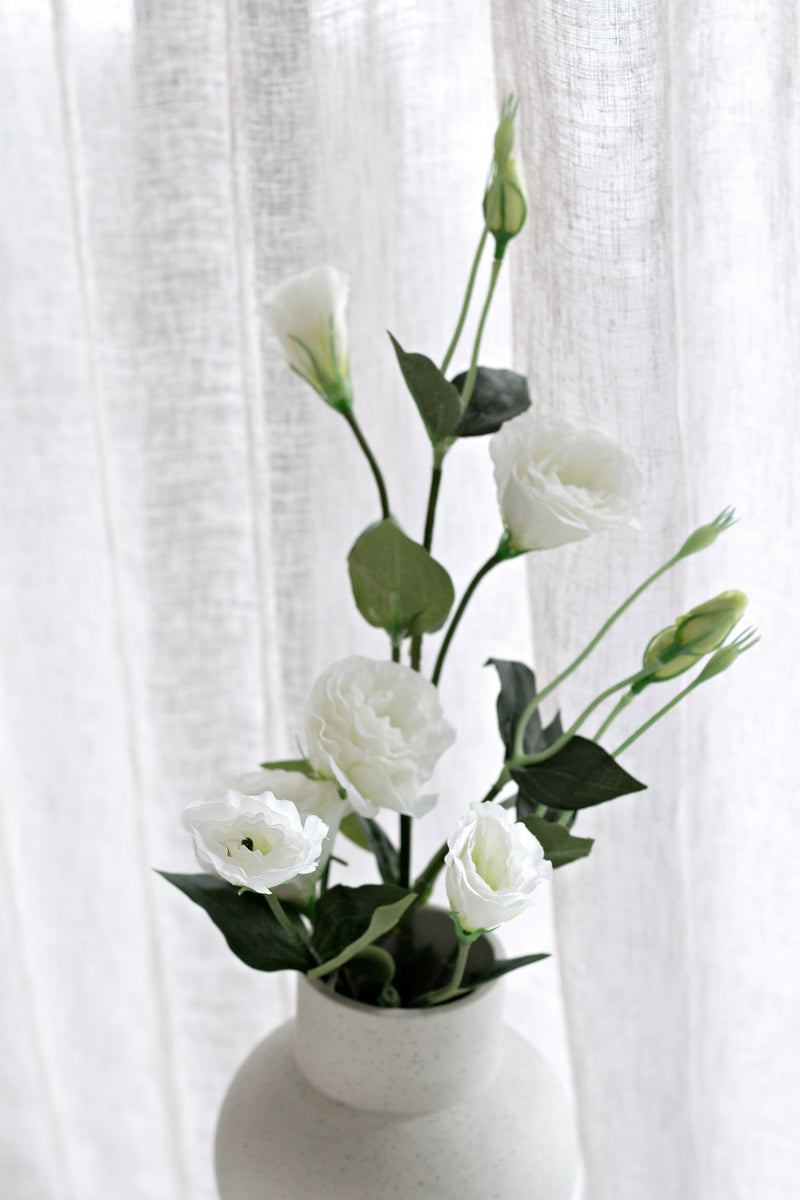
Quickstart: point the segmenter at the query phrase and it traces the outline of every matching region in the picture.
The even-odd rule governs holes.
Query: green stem
[[[313,956],[314,961],[320,962],[311,945],[310,939],[306,931],[299,928],[290,921],[278,898],[272,892],[268,892],[265,897],[272,912],[281,927],[290,939]]]
[[[412,826],[412,817],[401,813],[400,821],[399,881],[399,885],[404,888],[410,888],[410,873]]]
[[[696,679],[685,688],[651,717],[622,743],[613,753],[613,757],[617,757],[653,725],[692,691],[701,683],[702,679]]]
[[[446,371],[456,348],[461,335],[469,306],[480,261],[485,245],[488,233],[488,225],[484,225],[484,227],[473,262],[462,307],[454,334],[440,369],[443,375]]]
[[[442,462],[435,452],[430,486],[423,541],[424,547],[429,553],[431,549],[435,516],[442,474]],[[412,636],[410,655],[410,662],[412,669],[419,671],[421,666],[422,634]]]
[[[452,975],[448,984],[443,988],[427,993],[418,999],[417,1004],[421,1006],[431,1006],[443,1003],[452,998],[460,988],[470,950],[470,944],[460,939],[458,945],[458,951]]]
[[[525,731],[532,716],[544,699],[562,682],[581,665],[613,625],[636,599],[653,583],[676,563],[683,555],[679,552],[641,584],[617,609],[579,655],[565,669],[531,700],[521,714],[516,731],[513,756],[516,760],[523,752]]]
[[[593,740],[597,743],[619,714],[630,704],[634,697],[634,693],[628,690],[619,700],[599,728],[595,734]]]
[[[346,419],[367,459],[378,487],[383,519],[389,519],[390,511],[387,491],[381,471],[352,410],[347,408],[342,414]]]
[[[618,691],[652,675],[661,668],[661,661],[655,660],[625,679],[614,684],[599,694],[583,711],[569,729],[544,750],[538,753],[514,757],[510,765],[517,767],[538,764],[549,759],[559,752],[573,737],[582,724],[586,721],[593,711],[611,695]]]
[[[494,258],[492,265],[489,287],[477,329],[469,371],[461,395],[461,406],[462,412],[466,411],[473,392],[477,373],[478,357],[485,323],[491,303],[502,263],[502,259]]]
[[[478,585],[494,566],[503,560],[496,551],[479,569],[471,580],[451,621],[438,655],[431,681],[437,686],[439,680],[446,655],[456,629],[470,600]]]

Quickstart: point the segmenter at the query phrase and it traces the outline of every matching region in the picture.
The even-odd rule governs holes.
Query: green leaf
[[[551,862],[554,869],[589,855],[594,844],[594,839],[574,837],[563,825],[554,823],[539,815],[530,814],[519,819],[539,841],[543,847],[545,859]]]
[[[342,820],[339,827],[339,832],[349,839],[353,843],[365,851],[370,852],[370,846],[358,815],[354,812],[349,812]]]
[[[358,888],[349,888],[339,885],[326,892],[317,905],[316,924],[312,940],[315,950],[323,962],[308,973],[309,978],[317,978],[334,972],[370,945],[387,935],[419,897],[412,890],[386,885],[364,885]]]
[[[498,672],[501,688],[497,701],[497,714],[499,731],[508,759],[513,756],[515,735],[518,722],[524,710],[536,694],[536,682],[534,672],[522,662],[490,658],[485,665],[493,665]],[[525,754],[539,753],[557,739],[563,733],[559,714],[545,729],[542,725],[538,708],[532,715],[526,727],[523,750]]]
[[[288,936],[271,912],[264,896],[251,892],[240,893],[236,886],[210,874],[177,874],[158,872],[204,910],[224,935],[230,949],[245,963],[256,970],[271,971],[289,969],[305,972],[313,965],[313,958]],[[285,905],[286,914],[302,928],[299,918]]]
[[[533,804],[542,804],[568,811],[591,807],[621,795],[643,790],[646,786],[627,773],[612,756],[596,743],[576,735],[555,755],[541,763],[518,768],[510,767],[510,773],[525,798]]]
[[[459,437],[484,435],[496,432],[502,424],[530,408],[531,401],[526,378],[510,370],[487,368],[478,366],[473,392],[466,410],[458,426],[457,433]],[[461,394],[467,375],[466,371],[454,378],[451,383]]]
[[[476,987],[482,986],[512,971],[550,957],[549,953],[537,953],[518,957],[513,959],[497,960],[485,975],[473,985],[472,991]]]
[[[307,778],[316,778],[317,774],[315,769],[307,759],[292,759],[290,760],[281,760],[270,762],[260,763],[261,768],[288,771],[292,771],[304,774]]]
[[[435,447],[454,439],[461,419],[461,405],[459,393],[429,358],[419,353],[406,353],[390,332],[389,333],[403,377],[419,411],[429,437]]]
[[[448,573],[423,547],[406,536],[391,519],[385,519],[361,534],[348,555],[348,566],[353,593],[358,610],[370,624],[387,630],[395,643],[403,636],[416,636],[437,628],[443,623],[454,602],[454,589]]]

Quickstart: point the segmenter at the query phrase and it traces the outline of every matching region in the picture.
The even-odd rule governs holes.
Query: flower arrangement
[[[355,655],[328,667],[312,686],[305,709],[301,758],[270,762],[236,780],[216,799],[189,804],[182,819],[194,842],[202,874],[163,874],[210,915],[236,955],[256,970],[299,970],[334,991],[376,1006],[428,1007],[450,1001],[544,955],[533,954],[477,968],[470,964],[470,946],[477,938],[523,912],[552,871],[589,855],[593,840],[572,834],[579,811],[645,787],[619,764],[622,752],[687,694],[728,667],[759,639],[752,629],[730,638],[747,602],[742,593],[730,590],[693,608],[651,639],[634,670],[604,689],[565,730],[559,716],[543,726],[539,706],[587,657],[611,627],[648,586],[684,558],[708,548],[734,522],[731,509],[699,528],[619,606],[576,659],[542,689],[525,663],[489,659],[499,678],[497,717],[503,752],[497,779],[482,800],[470,802],[449,837],[416,878],[411,875],[412,825],[437,803],[427,783],[456,736],[442,709],[437,688],[447,654],[469,600],[487,572],[518,555],[546,550],[634,521],[641,477],[630,457],[605,434],[533,411],[525,378],[513,372],[478,366],[483,329],[508,245],[523,227],[528,209],[524,183],[513,150],[515,106],[511,97],[503,104],[483,203],[484,223],[454,335],[441,365],[392,341],[398,365],[432,444],[432,475],[423,539],[409,538],[391,509],[383,475],[355,417],[345,316],[348,286],[340,272],[326,265],[287,280],[272,293],[266,312],[283,360],[350,424],[377,484],[382,518],[358,537],[347,559],[353,598],[364,620],[388,633],[390,654],[384,662]],[[472,579],[457,606],[449,573],[430,553],[444,459],[460,438],[488,435],[503,525],[497,548]],[[691,681],[611,752],[600,744],[615,718],[646,689],[665,683],[697,667]],[[443,958],[413,938],[413,913],[428,903],[434,882],[443,870],[453,926],[452,952]],[[495,242],[490,278],[467,371],[448,380],[447,371],[460,339],[483,253],[490,238]],[[373,853],[380,882],[353,887],[330,882],[334,843],[339,833]],[[421,671],[423,637],[445,627],[430,680]],[[617,696],[592,739],[578,733],[593,711]],[[400,814],[397,844],[383,825],[387,811]]]

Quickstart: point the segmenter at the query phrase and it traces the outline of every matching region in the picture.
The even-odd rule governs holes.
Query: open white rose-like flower
[[[421,675],[402,664],[353,656],[331,665],[315,682],[305,707],[305,729],[309,759],[320,774],[334,777],[345,790],[352,808],[362,816],[373,817],[383,807],[418,818],[430,810],[436,802],[436,794],[423,794],[424,784],[429,780],[441,755],[453,743],[456,733],[444,717],[436,687]]]
[[[588,537],[593,532],[635,523],[635,511],[643,479],[631,457],[612,439],[597,429],[579,427],[563,419],[543,419],[531,410],[505,423],[491,439],[490,447],[501,512],[511,538],[511,550],[522,551],[552,548]]]
[[[309,899],[315,884],[328,862],[341,820],[349,809],[347,801],[341,798],[338,786],[329,780],[312,780],[301,772],[276,769],[261,769],[239,776],[232,784],[232,789],[248,796],[259,797],[269,793],[273,796],[293,802],[302,820],[314,814],[328,826],[315,871],[298,875],[289,882],[273,889],[279,898],[303,903]]]
[[[344,274],[332,266],[318,266],[304,273],[292,276],[276,287],[265,302],[265,315],[279,345],[281,355],[289,367],[308,382],[330,405],[340,411],[347,411],[352,405],[352,389],[349,372],[348,340],[345,313],[349,286]]]
[[[229,789],[217,800],[194,802],[183,811],[183,824],[193,835],[197,856],[205,871],[221,876],[229,882],[265,894],[297,876],[316,872],[328,828],[327,824],[318,816],[309,814],[303,822],[295,804],[287,799],[279,799],[270,790],[259,796],[251,796]]]
[[[448,839],[448,852],[445,859],[447,897],[463,931],[469,933],[492,929],[520,914],[532,903],[533,891],[552,876],[552,864],[545,859],[542,846],[521,822],[517,822],[509,811],[491,802],[476,802],[471,805]]]

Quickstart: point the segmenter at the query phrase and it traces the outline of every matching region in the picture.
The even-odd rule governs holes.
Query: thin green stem
[[[378,488],[383,519],[387,519],[390,515],[390,511],[387,491],[381,471],[352,410],[348,409],[342,413],[353,431],[359,444],[367,459],[375,479]]]
[[[613,625],[636,599],[653,583],[676,563],[682,556],[680,551],[649,577],[625,600],[605,623],[584,649],[570,664],[530,701],[520,716],[515,736],[513,757],[517,760],[523,752],[525,731],[533,714],[545,698],[581,665]]]
[[[391,646],[391,661],[399,664],[401,655],[400,643],[396,641],[392,641]]]
[[[473,392],[477,373],[478,358],[484,327],[488,314],[502,263],[502,259],[494,258],[492,265],[489,287],[477,329],[469,371],[461,395],[461,404],[462,412],[466,411]]]
[[[278,898],[271,892],[267,892],[265,897],[272,912],[281,927],[288,937],[312,956],[315,961],[319,960],[311,945],[310,939],[305,929],[301,929],[290,921]]]
[[[619,714],[630,704],[634,697],[634,693],[628,690],[619,700],[598,729],[594,736],[593,740],[597,743]]]
[[[435,454],[431,478],[423,541],[424,548],[430,553],[432,542],[435,515],[442,474],[442,463]],[[422,634],[412,636],[411,640],[410,661],[412,669],[419,671],[421,666]]]
[[[440,677],[446,655],[457,627],[470,600],[478,585],[494,566],[503,560],[496,551],[479,569],[471,580],[451,621],[438,655],[431,681],[437,686]]]
[[[702,680],[697,678],[674,697],[643,724],[623,742],[616,749],[613,753],[613,757],[617,757],[623,752],[644,733],[700,684]]]
[[[461,310],[453,337],[445,355],[440,369],[443,375],[446,372],[456,348],[462,332],[472,295],[479,265],[483,252],[488,234],[488,225],[484,225],[469,277],[465,295]]]
[[[412,817],[401,813],[400,820],[399,880],[399,885],[404,888],[410,888],[410,872],[412,829]]]
[[[455,996],[461,985],[470,950],[470,944],[460,939],[458,945],[458,951],[451,979],[445,987],[425,994],[416,1002],[420,1006],[430,1006],[443,1003]]]
[[[599,694],[583,711],[569,729],[542,751],[538,753],[515,757],[510,764],[516,767],[534,765],[548,760],[560,751],[571,739],[596,708],[614,693],[652,675],[661,668],[661,661],[655,660],[630,676],[612,685]]]

